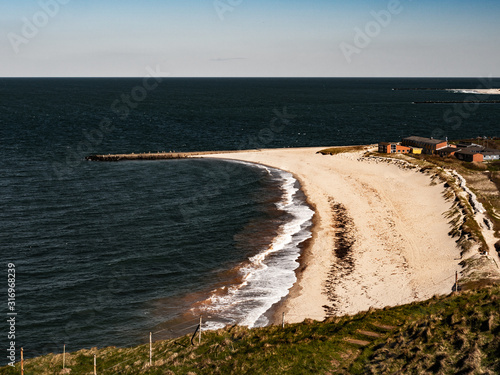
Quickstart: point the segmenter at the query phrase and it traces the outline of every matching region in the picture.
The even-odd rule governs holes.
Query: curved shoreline
[[[268,164],[244,160],[237,157],[226,157],[226,152],[213,155],[211,153],[202,156],[204,158],[216,158],[221,160],[245,162],[269,168],[280,170],[289,173],[299,182],[300,188],[306,199],[306,203],[313,212],[312,223],[310,230],[312,236],[298,245],[301,250],[297,260],[299,266],[295,270],[296,281],[289,290],[287,295],[277,302],[272,305],[263,315],[267,317],[272,325],[281,324],[283,311],[287,317],[290,310],[287,305],[287,301],[300,294],[301,289],[302,291],[301,281],[311,255],[313,244],[318,235],[318,228],[319,222],[318,213],[314,203],[310,201],[308,193],[304,186],[304,182],[301,178],[291,171]],[[243,152],[260,152],[260,150],[251,150]],[[316,315],[316,319],[323,319],[322,316]],[[197,154],[196,157],[201,155]]]
[[[333,156],[323,156],[315,153],[323,148],[303,148],[299,149],[280,149],[204,155],[204,157],[242,160],[288,171],[299,181],[308,203],[315,211],[312,230],[313,236],[300,258],[300,266],[296,271],[297,281],[289,291],[287,297],[274,307],[274,323],[281,323],[281,313],[285,311],[286,323],[299,322],[307,318],[322,320],[332,311],[337,315],[353,314],[374,307],[380,308],[391,305],[397,305],[429,298],[436,294],[446,294],[452,291],[455,271],[459,270],[459,252],[453,239],[448,236],[449,226],[443,214],[450,206],[442,196],[443,186],[431,186],[429,177],[413,171],[404,171],[393,165],[363,162],[358,160],[359,154],[341,154]],[[351,216],[355,232],[352,250],[353,270],[350,274],[334,273],[339,261],[335,254],[337,232],[333,203],[344,206],[347,214]],[[327,291],[327,281],[332,285],[333,290]]]
[[[301,266],[299,259],[303,252],[303,244],[309,240],[311,235],[309,224],[314,214],[309,204],[305,200],[305,194],[299,185],[298,189],[295,184],[300,183],[295,176],[287,171],[266,165],[234,159],[218,159],[231,163],[240,163],[267,170],[269,174],[278,174],[281,181],[281,188],[284,193],[282,200],[276,203],[279,211],[292,216],[291,220],[283,221],[279,226],[279,230],[266,249],[249,258],[247,266],[243,267],[245,274],[240,284],[233,286],[239,292],[228,299],[224,299],[222,305],[217,302],[211,311],[216,315],[224,316],[225,310],[228,306],[233,310],[244,310],[244,314],[234,320],[239,324],[251,327],[273,324],[274,320],[270,312],[274,310],[279,301],[287,296],[291,287],[296,284],[296,268]],[[252,291],[256,284],[260,291],[259,296],[256,300],[252,300]],[[247,302],[243,302],[240,292],[247,293],[250,297],[243,297]],[[210,329],[216,329],[225,327],[214,323]],[[280,278],[273,277],[273,270],[280,274]],[[280,262],[270,260],[279,256]],[[250,308],[242,306],[249,303],[253,306]],[[238,315],[233,313],[233,320]],[[233,297],[237,297],[236,301]]]

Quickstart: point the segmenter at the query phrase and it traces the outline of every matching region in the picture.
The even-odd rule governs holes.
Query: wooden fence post
[[[152,364],[152,332],[150,332],[150,346],[149,361],[149,365],[151,368]]]
[[[285,312],[283,312],[282,315],[282,327],[284,330],[285,324]]]
[[[201,343],[201,337],[202,321],[202,317],[200,314],[199,329],[199,346]]]
[[[96,354],[94,354],[94,375],[97,375],[96,364]]]
[[[21,375],[24,375],[24,352],[22,347],[21,350]]]
[[[63,369],[65,369],[65,356],[66,352],[65,349],[66,345],[64,343],[63,352]]]

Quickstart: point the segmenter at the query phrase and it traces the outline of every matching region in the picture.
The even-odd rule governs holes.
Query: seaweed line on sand
[[[335,292],[336,288],[342,280],[354,271],[354,258],[352,252],[352,248],[356,241],[355,236],[355,228],[353,220],[348,214],[346,207],[343,204],[334,202],[330,197],[329,201],[332,207],[333,221],[333,227],[335,231],[335,239],[334,246],[335,260],[331,266],[325,286],[325,292],[332,305],[323,305],[327,317],[335,316],[338,311],[336,304],[338,303],[338,298]]]

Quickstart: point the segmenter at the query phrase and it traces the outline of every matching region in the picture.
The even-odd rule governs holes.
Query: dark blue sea
[[[112,345],[125,346],[146,342],[151,331],[156,339],[191,333],[199,315],[204,317],[206,329],[237,323],[255,327],[269,324],[269,309],[284,297],[294,282],[300,252],[310,235],[312,211],[307,205],[298,182],[287,172],[250,164],[215,160],[181,160],[103,163],[85,161],[85,156],[96,153],[223,150],[364,144],[395,140],[411,135],[451,139],[499,135],[499,104],[464,104],[469,99],[496,100],[486,95],[472,95],[466,91],[420,90],[392,90],[396,88],[466,89],[499,87],[500,79],[194,79],[172,78],[145,84],[143,79],[0,79],[0,252],[2,323],[0,346],[7,350],[9,343],[7,276],[9,262],[15,266],[15,348],[24,348],[27,357],[66,350]],[[422,101],[458,101],[454,104],[413,104]]]

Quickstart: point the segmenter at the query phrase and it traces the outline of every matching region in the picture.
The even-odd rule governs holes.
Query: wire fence
[[[149,351],[143,349],[145,344],[128,348],[123,348],[124,351],[116,354],[118,361],[120,356],[129,355],[129,358],[125,359],[106,367],[101,367],[99,363],[101,359],[108,363],[110,359],[107,354],[103,354],[103,350],[96,349],[95,351],[90,350],[87,354],[89,367],[93,364],[93,374],[111,374],[120,366],[133,364],[141,367],[150,366],[154,366],[155,360],[155,345],[164,340],[162,337],[155,341],[155,337],[161,336],[160,334],[168,334],[173,340],[185,337],[192,333],[191,339],[187,345],[196,346],[201,345],[203,333],[212,330],[207,328],[209,322],[203,322],[203,318],[200,317],[178,323],[165,328],[149,332]],[[53,354],[61,357],[54,361],[50,371],[63,371],[66,370],[69,374],[72,366],[71,360],[75,353],[67,353],[67,345],[64,345],[62,352]],[[23,354],[30,353],[21,348],[21,361],[16,364],[16,368],[24,375],[26,370],[26,375],[34,373],[30,370],[29,362],[25,363]],[[282,313],[282,319],[279,325],[285,328],[286,318],[293,322],[305,319],[300,315]],[[307,318],[321,321],[325,319],[325,315],[309,316]],[[133,351],[135,351],[134,355],[130,356]]]
[[[127,364],[132,364],[143,367],[151,367],[155,365],[155,344],[162,341],[166,338],[161,338],[162,334],[167,333],[170,339],[177,339],[188,336],[192,332],[191,338],[186,345],[179,343],[179,345],[185,346],[190,345],[194,347],[201,344],[203,332],[211,331],[208,327],[208,322],[203,322],[202,316],[178,323],[159,330],[149,332],[149,351],[144,350],[145,344],[128,348],[123,348],[124,352],[116,354],[117,357],[129,354],[133,351],[139,351],[135,355],[106,367],[99,367],[99,363],[100,359],[106,360],[105,363],[109,363],[109,358],[100,358],[99,355],[103,350],[97,350],[93,353],[93,357],[89,357],[89,366],[93,360],[94,375],[101,374],[111,374],[120,366]],[[308,319],[323,321],[330,317],[327,313],[314,315],[307,314],[307,316],[282,312],[281,317],[281,321],[278,325],[284,329],[286,324],[290,322],[296,323]],[[67,361],[75,354],[67,354],[66,349],[68,349],[64,344],[62,353],[55,353],[61,356],[60,360],[56,361],[51,370],[58,371],[67,369],[68,375],[71,371],[71,361]],[[459,291],[458,272],[453,275],[436,282],[432,280],[434,285],[440,284],[453,278],[455,278],[452,290],[454,292]],[[24,353],[24,348],[21,348],[21,361],[16,364],[16,369],[20,370],[21,375],[25,374]],[[26,375],[34,373],[30,371]],[[154,342],[155,337],[159,339]]]
[[[200,340],[198,341],[198,345],[201,341],[201,335],[203,331],[207,331],[209,329],[204,329],[201,317],[184,321],[159,330],[149,332],[149,352],[144,357],[143,366],[153,366],[154,351],[155,343],[165,340],[166,333],[170,339],[183,337],[193,332],[198,332]],[[89,357],[89,366],[93,360],[94,370],[93,374],[112,374],[114,369],[120,366],[138,362],[138,356],[135,355],[106,367],[99,367],[99,353],[103,351],[98,349],[94,351],[93,357]],[[56,356],[60,356],[60,360],[55,361],[56,363],[51,370],[57,371],[66,370],[70,374],[71,364],[71,357],[75,354],[67,353],[67,345],[63,344],[62,352],[58,353],[52,353]],[[29,349],[21,348],[20,362],[15,364],[15,368],[20,374],[24,375],[26,370],[26,375],[35,373],[30,370],[29,363],[25,363],[24,357],[27,353],[29,356]],[[139,347],[145,346],[135,343],[128,349],[131,351],[140,351]],[[118,353],[117,357],[124,355],[124,353]],[[106,358],[106,362],[109,362],[109,358]],[[158,339],[155,341],[155,335]],[[122,349],[126,351],[127,347]]]

